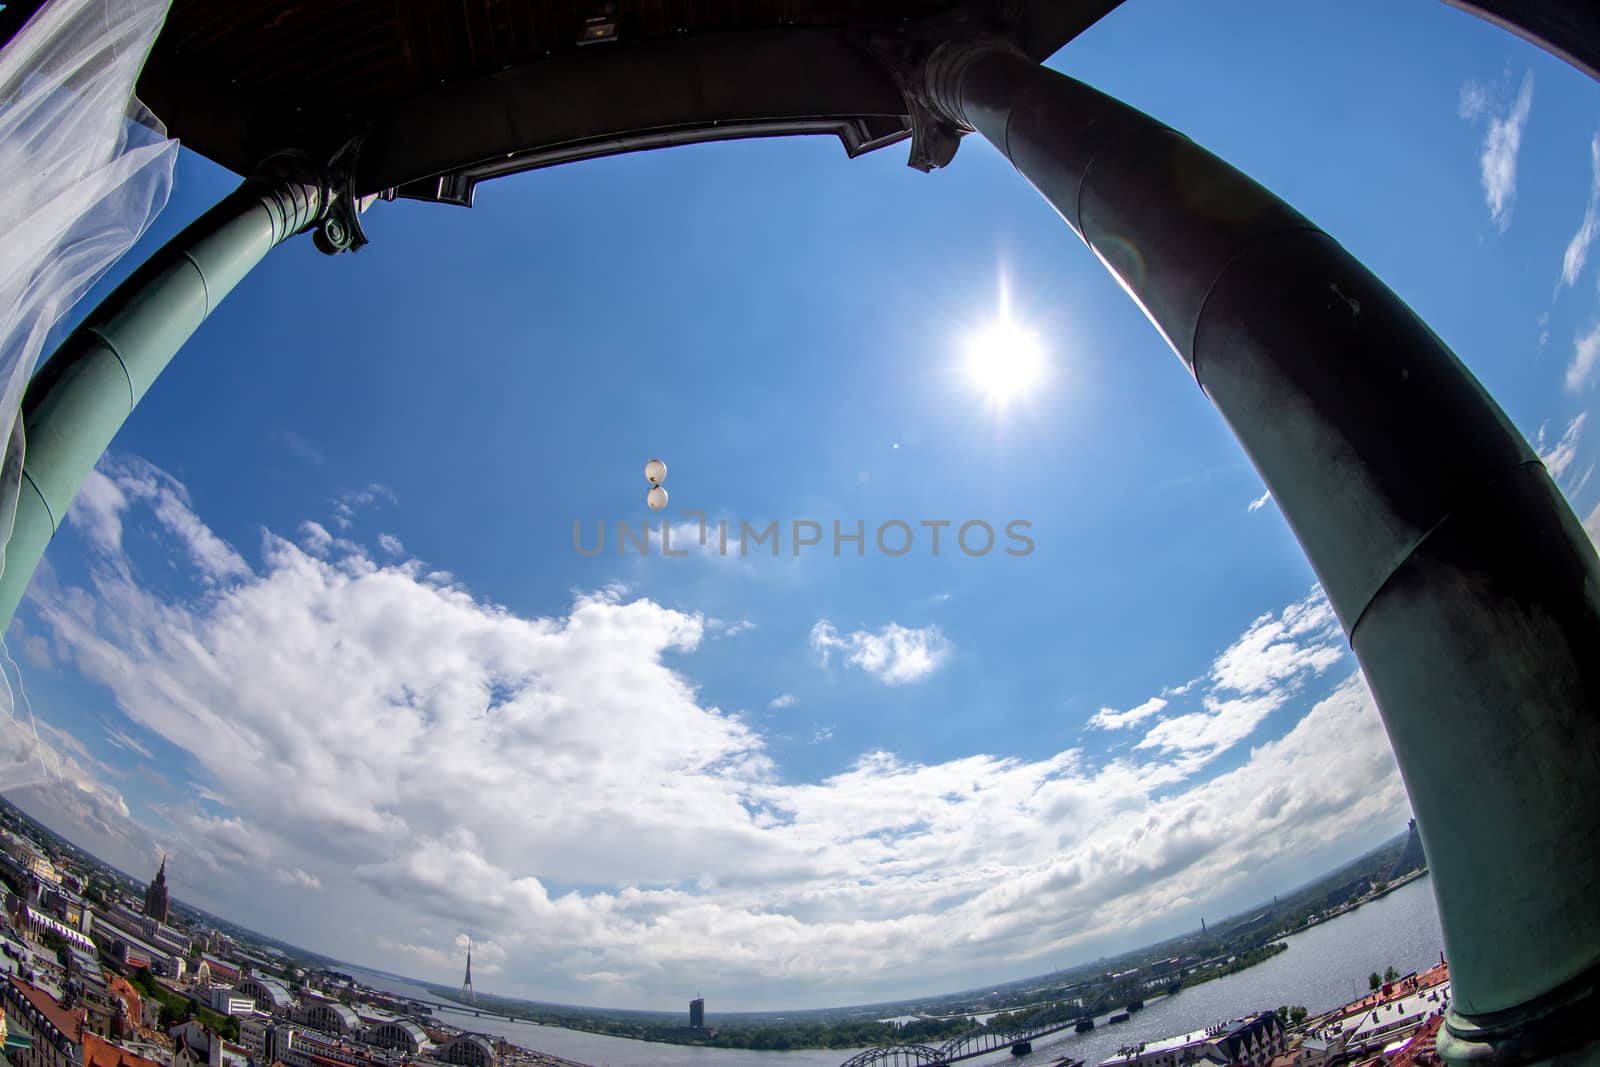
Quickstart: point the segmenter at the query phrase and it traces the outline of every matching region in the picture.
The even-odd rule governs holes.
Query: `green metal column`
[[[300,155],[286,154],[271,157],[241,186],[178,235],[128,278],[75,330],[29,383],[22,410],[26,438],[22,482],[14,528],[6,545],[4,573],[0,575],[0,629],[9,624],[36,567],[80,485],[151,384],[213,309],[274,246],[323,217],[331,197],[325,178]]]
[[[1535,453],[1473,376],[1409,308],[1332,238],[1243,174],[1142,113],[993,41],[938,45],[924,62],[913,96],[947,122],[983,133],[1060,213],[1148,314],[1222,414],[1270,488],[1310,559],[1348,635],[1379,706],[1404,777],[1430,863],[1452,972],[1454,998],[1439,1045],[1452,1063],[1594,1062],[1600,1055],[1600,568],[1594,547]]]

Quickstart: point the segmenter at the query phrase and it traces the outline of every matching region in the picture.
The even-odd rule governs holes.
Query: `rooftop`
[[[13,976],[10,980],[18,991],[48,1022],[69,1039],[75,1041],[79,1039],[85,1015],[84,1008],[66,1010],[49,992]]]
[[[93,1034],[85,1034],[82,1039],[83,1049],[82,1067],[165,1067],[165,1065],[117,1046]]]

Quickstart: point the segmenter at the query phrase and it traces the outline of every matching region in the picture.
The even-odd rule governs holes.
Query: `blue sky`
[[[677,148],[556,168],[483,185],[471,211],[394,202],[368,213],[369,248],[327,259],[302,238],[277,251],[218,309],[137,410],[77,503],[9,634],[48,752],[8,770],[8,795],[86,845],[139,874],[166,848],[177,895],[310,948],[434,980],[456,981],[470,924],[482,988],[580,1002],[663,1008],[698,988],[727,1009],[877,1000],[1025,975],[1174,933],[1288,887],[1404,828],[1408,807],[1374,708],[1297,544],[1232,436],[1142,314],[997,152],[971,138],[946,172],[911,172],[901,145],[852,161],[827,138]],[[1535,441],[1592,532],[1600,522],[1591,427],[1600,300],[1592,250],[1600,188],[1600,87],[1554,58],[1443,4],[1131,1],[1051,62],[1176,127],[1262,181],[1342,240],[1429,321]],[[824,547],[780,556],[582,557],[572,524],[644,520],[644,460],[665,458],[673,505],[739,523],[1030,522],[1030,555],[913,552],[835,557]],[[964,341],[996,316],[1002,294],[1049,354],[1044,383],[999,411],[961,373]],[[236,178],[186,152],[170,204],[116,278],[231,188]]]

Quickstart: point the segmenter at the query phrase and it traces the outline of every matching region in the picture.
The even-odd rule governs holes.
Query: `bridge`
[[[961,1034],[936,1047],[914,1043],[887,1044],[864,1050],[844,1062],[840,1067],[940,1067],[993,1052],[1015,1050],[1021,1054],[1031,1050],[1031,1041],[1074,1027],[1076,1019],[1062,1021],[1053,1007],[1040,1013],[1038,1019],[1027,1019],[1013,1026],[998,1028],[978,1027]]]

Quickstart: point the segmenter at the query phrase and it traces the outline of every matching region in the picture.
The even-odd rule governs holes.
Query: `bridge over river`
[[[1061,1021],[1052,1010],[1048,1019],[1035,1022],[1027,1020],[1014,1026],[1001,1028],[979,1027],[957,1036],[936,1047],[911,1043],[882,1045],[863,1051],[845,1061],[843,1067],[940,1067],[985,1054],[1008,1049],[1018,1054],[1031,1052],[1031,1041],[1074,1027],[1076,1020]]]

